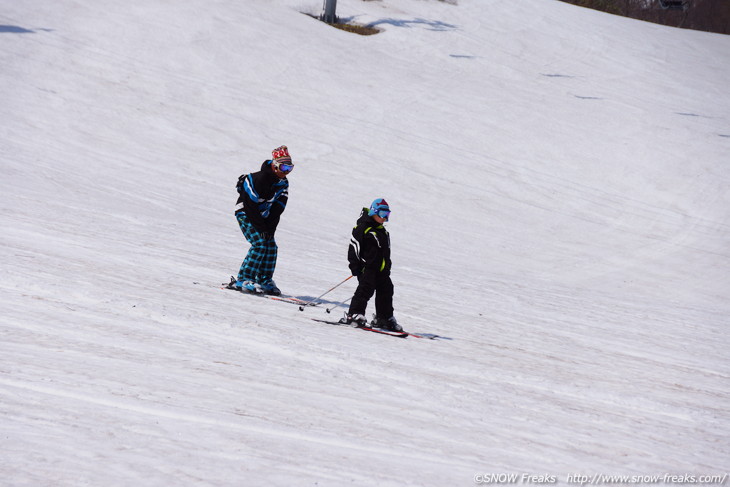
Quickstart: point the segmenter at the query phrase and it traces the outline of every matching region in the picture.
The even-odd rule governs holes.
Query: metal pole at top
[[[336,0],[325,0],[324,13],[322,20],[327,23],[336,23]]]

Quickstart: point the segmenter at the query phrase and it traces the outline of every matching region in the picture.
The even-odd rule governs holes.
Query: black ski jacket
[[[389,234],[383,225],[376,222],[368,213],[368,209],[364,207],[353,231],[348,251],[349,267],[353,275],[357,276],[365,273],[374,274],[389,275],[391,269],[390,246]]]
[[[245,211],[247,218],[258,231],[269,234],[273,236],[279,223],[280,217],[284,210],[288,201],[288,191],[289,183],[287,179],[279,179],[271,167],[271,159],[263,162],[260,171],[240,176],[237,186],[239,194],[235,212]]]

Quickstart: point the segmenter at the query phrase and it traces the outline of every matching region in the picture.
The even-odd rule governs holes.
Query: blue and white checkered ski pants
[[[243,234],[251,246],[241,266],[237,277],[238,281],[245,281],[249,280],[261,284],[267,283],[272,280],[276,265],[278,252],[278,247],[273,237],[268,239],[263,236],[248,220],[244,212],[237,212],[236,217]]]

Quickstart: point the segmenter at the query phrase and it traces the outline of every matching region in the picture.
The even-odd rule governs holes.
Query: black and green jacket
[[[368,213],[368,209],[364,207],[353,231],[348,251],[349,267],[355,277],[366,272],[389,274],[391,269],[390,246],[389,234],[383,225],[376,222]]]

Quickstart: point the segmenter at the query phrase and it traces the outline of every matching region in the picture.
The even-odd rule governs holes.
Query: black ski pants
[[[349,315],[358,314],[365,316],[367,305],[370,299],[375,293],[375,308],[378,319],[387,319],[393,316],[393,301],[394,287],[389,272],[371,272],[367,271],[358,277],[359,284],[354,294],[349,310]]]

